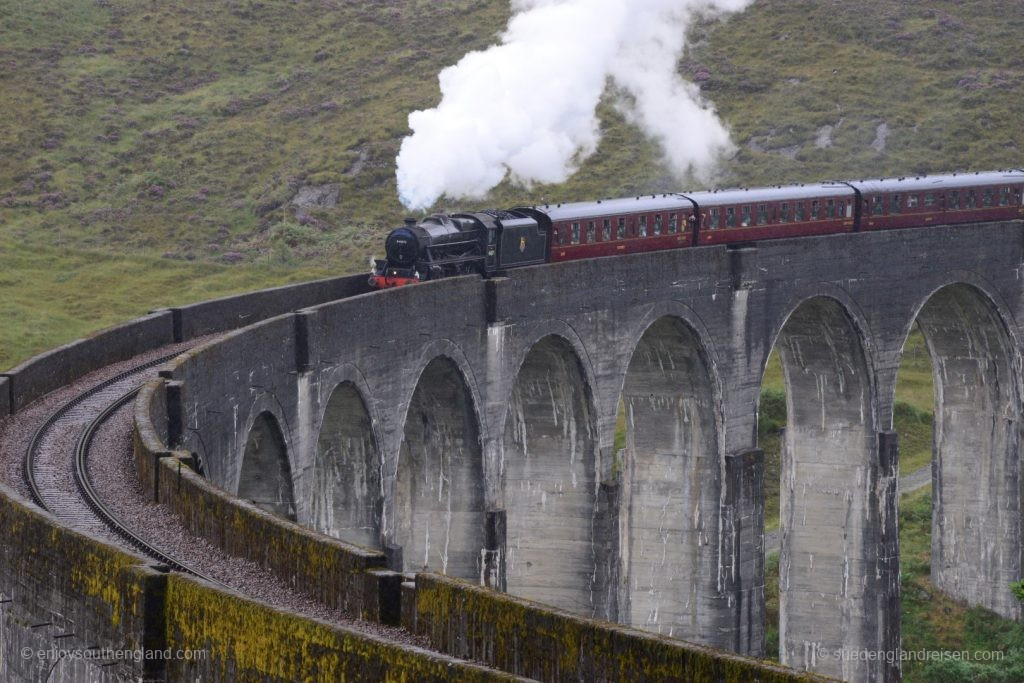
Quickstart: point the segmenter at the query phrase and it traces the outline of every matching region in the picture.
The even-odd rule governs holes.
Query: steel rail
[[[194,569],[160,550],[134,533],[104,504],[96,491],[88,474],[87,463],[90,446],[97,431],[112,415],[135,397],[140,390],[137,386],[106,407],[97,417],[90,421],[78,439],[75,450],[73,468],[76,485],[84,501],[96,516],[114,533],[131,546],[171,569],[190,574],[219,585],[226,585]],[[33,502],[42,509],[52,512],[44,501],[43,492],[36,477],[36,457],[42,440],[48,431],[77,406],[110,387],[148,369],[165,363],[178,356],[180,352],[158,358],[120,373],[80,393],[52,413],[47,418],[34,432],[23,457],[23,476]]]

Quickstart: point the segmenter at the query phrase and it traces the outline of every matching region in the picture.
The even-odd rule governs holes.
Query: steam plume
[[[443,194],[453,197],[480,197],[510,174],[514,182],[528,186],[531,182],[556,183],[566,180],[597,147],[600,136],[595,110],[609,79],[629,96],[619,103],[629,119],[660,143],[674,172],[708,174],[717,155],[730,147],[729,134],[695,86],[680,79],[675,69],[694,9],[732,11],[743,9],[752,0],[512,0],[513,15],[499,45],[465,55],[458,63],[439,73],[442,101],[437,108],[413,112],[408,118],[413,134],[403,141],[397,160],[397,179],[401,201],[411,209],[430,207]]]

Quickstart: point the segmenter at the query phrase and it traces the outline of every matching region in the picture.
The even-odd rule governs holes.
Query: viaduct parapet
[[[780,645],[782,662],[853,680],[895,679],[899,669],[878,661],[822,661],[814,656],[817,647],[892,651],[899,645],[898,436],[892,430],[893,395],[904,341],[917,323],[933,360],[936,389],[932,574],[936,585],[955,597],[1017,619],[1021,611],[1007,584],[1021,577],[1020,501],[1022,224],[1014,222],[826,236],[625,256],[514,270],[499,279],[459,278],[348,298],[277,317],[233,333],[183,356],[166,374],[170,439],[198,456],[202,471],[214,484],[271,511],[346,541],[385,551],[394,570],[439,572],[476,581],[553,606],[743,653],[760,655],[764,639],[763,458],[756,441],[757,410],[764,368],[773,347],[780,352],[787,387],[788,413],[781,482]],[[627,440],[616,449],[616,421],[620,400],[625,408]]]

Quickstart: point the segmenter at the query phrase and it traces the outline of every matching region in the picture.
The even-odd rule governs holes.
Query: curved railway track
[[[164,552],[136,534],[106,506],[92,483],[88,468],[89,449],[99,428],[137,395],[142,373],[175,358],[178,352],[137,366],[99,383],[75,396],[51,414],[35,431],[26,448],[23,460],[23,475],[33,502],[78,529],[97,532],[102,530],[112,534],[123,544],[139,551],[171,569],[190,574],[219,585],[223,584]],[[60,432],[80,430],[73,448],[64,447]],[[77,497],[69,494],[68,479],[73,479]]]

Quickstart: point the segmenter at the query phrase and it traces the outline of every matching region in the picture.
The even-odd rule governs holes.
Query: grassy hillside
[[[35,272],[7,259],[0,289],[6,311],[33,330],[26,337],[22,324],[0,326],[0,367],[105,323],[171,301],[159,287],[132,286],[160,270],[203,278],[210,293],[309,275],[312,270],[361,271],[386,230],[405,213],[396,200],[393,163],[410,111],[437,103],[436,73],[468,50],[488,45],[507,19],[506,0],[397,0],[386,3],[303,0],[287,3],[223,0],[201,3],[112,0],[0,1],[0,244],[6,256],[17,246],[48,258],[54,271],[76,267],[80,278],[49,283],[56,295],[30,306],[19,303],[33,289]],[[1013,1],[759,0],[740,16],[702,22],[679,69],[698,82],[734,131],[738,152],[724,163],[720,182],[742,184],[793,182],[831,177],[1020,165],[1024,117],[1019,42],[1024,16]],[[564,199],[678,188],[651,146],[606,103],[601,112],[606,134],[598,152],[566,185],[525,190],[503,186],[483,203],[502,205],[531,196]],[[83,291],[80,281],[93,277],[91,264],[64,263],[84,250],[125,262],[122,294]],[[296,213],[290,203],[302,186],[337,185],[337,204]],[[231,264],[246,275],[226,275],[212,264]],[[100,258],[98,279],[114,261]],[[67,317],[76,324],[56,326],[51,319]]]
[[[86,335],[97,328],[117,323],[154,308],[188,303],[265,286],[269,282],[284,283],[331,275],[327,268],[315,267],[297,269],[271,265],[236,267],[199,262],[171,261],[141,255],[128,257],[96,249],[72,250],[46,246],[29,247],[15,243],[0,249],[0,369],[5,369],[37,352]]]

